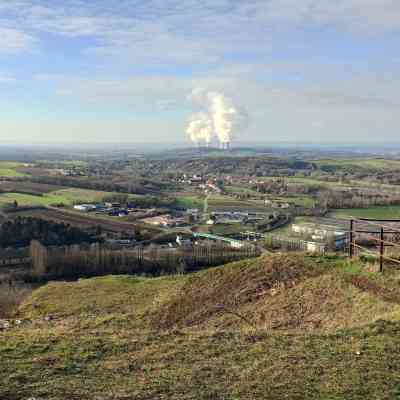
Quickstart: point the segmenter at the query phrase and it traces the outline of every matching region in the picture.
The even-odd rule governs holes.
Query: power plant
[[[223,150],[230,150],[232,141],[241,131],[245,125],[247,118],[246,113],[234,105],[232,100],[222,93],[205,91],[201,89],[194,89],[191,96],[195,104],[199,105],[202,111],[192,115],[187,128],[186,133],[190,140],[198,147],[209,147],[212,139],[216,139],[219,144],[219,148]]]
[[[224,142],[220,143],[220,149],[225,150],[230,150],[230,142],[228,142],[222,143]]]

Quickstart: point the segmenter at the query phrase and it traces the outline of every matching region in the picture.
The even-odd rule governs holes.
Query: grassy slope
[[[0,341],[0,399],[18,399],[33,396],[46,399],[302,399],[394,399],[400,395],[400,329],[399,314],[400,292],[397,273],[383,277],[362,273],[357,265],[348,265],[339,260],[276,256],[269,259],[242,262],[188,276],[151,279],[127,277],[105,277],[71,283],[53,283],[38,290],[20,309],[21,318],[32,318],[33,324],[6,332]],[[52,314],[55,320],[45,321],[43,317]],[[273,327],[268,323],[272,320],[280,323]]]

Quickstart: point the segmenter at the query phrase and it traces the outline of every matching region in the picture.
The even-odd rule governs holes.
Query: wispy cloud
[[[131,59],[169,62],[173,60],[179,63],[195,62],[206,63],[217,62],[227,54],[245,52],[258,54],[271,48],[273,33],[308,27],[329,27],[355,32],[377,33],[400,30],[400,2],[391,0],[268,0],[256,0],[239,2],[232,0],[189,0],[184,2],[175,0],[150,0],[146,1],[130,0],[122,0],[112,3],[104,0],[86,1],[77,0],[61,3],[36,0],[11,0],[0,6],[0,27],[2,21],[14,29],[3,30],[1,37],[8,37],[1,40],[2,48],[17,51],[25,48],[32,44],[33,36],[45,32],[70,38],[91,37],[98,39],[97,45],[88,47],[87,54],[94,54],[106,57],[120,55]],[[32,33],[28,35],[16,30],[17,26],[23,27],[24,31]],[[10,43],[7,48],[5,43]]]
[[[9,74],[0,72],[0,85],[1,83],[6,84],[14,83],[18,80],[11,74]]]
[[[182,113],[174,123],[178,134],[183,129],[179,121],[184,121],[189,107],[186,98],[194,86],[224,92],[249,110],[254,135],[268,135],[273,131],[288,133],[323,127],[330,132],[344,130],[348,127],[361,131],[387,126],[397,133],[400,125],[393,116],[400,105],[400,80],[397,65],[389,65],[397,52],[397,42],[392,38],[400,35],[400,1],[390,0],[165,0],[74,0],[66,1],[44,0],[0,0],[0,56],[5,57],[24,54],[37,47],[39,53],[30,71],[30,52],[21,70],[29,70],[33,78],[30,83],[35,89],[44,87],[63,104],[78,104],[83,109],[101,107],[132,111],[145,110],[152,125],[158,112]],[[14,76],[0,73],[0,82],[13,82]],[[382,60],[375,56],[381,50]]]
[[[21,31],[15,29],[9,28],[0,28],[0,53],[4,53],[13,54],[23,52],[28,50],[32,48],[36,41],[34,37]]]

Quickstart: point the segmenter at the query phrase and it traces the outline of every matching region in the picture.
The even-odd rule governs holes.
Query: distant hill
[[[22,322],[16,327],[1,333],[0,348],[0,399],[36,398],[53,399],[300,399],[395,399],[400,393],[400,301],[399,272],[393,271],[383,276],[367,272],[364,266],[335,257],[309,257],[301,255],[275,255],[239,262],[189,275],[150,279],[124,276],[113,276],[83,280],[73,283],[52,283],[37,290],[20,308],[18,317]]]
[[[216,147],[208,147],[210,148],[202,147],[200,148],[194,147],[190,148],[179,148],[171,150],[167,150],[160,152],[150,154],[149,157],[152,158],[166,159],[171,158],[191,158],[214,157],[249,157],[263,155],[270,155],[272,154],[270,150],[265,148],[239,147],[234,147],[229,150],[223,150]]]

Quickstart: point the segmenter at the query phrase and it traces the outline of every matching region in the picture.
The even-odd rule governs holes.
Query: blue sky
[[[0,0],[0,142],[176,142],[185,140],[185,128],[191,113],[198,110],[189,100],[190,94],[196,88],[220,92],[232,98],[235,104],[246,110],[249,120],[245,130],[236,134],[238,140],[260,142],[290,141],[295,142],[337,142],[399,141],[400,121],[398,114],[400,102],[400,2],[396,0],[185,0],[122,0],[116,1],[96,0],[87,1]]]

